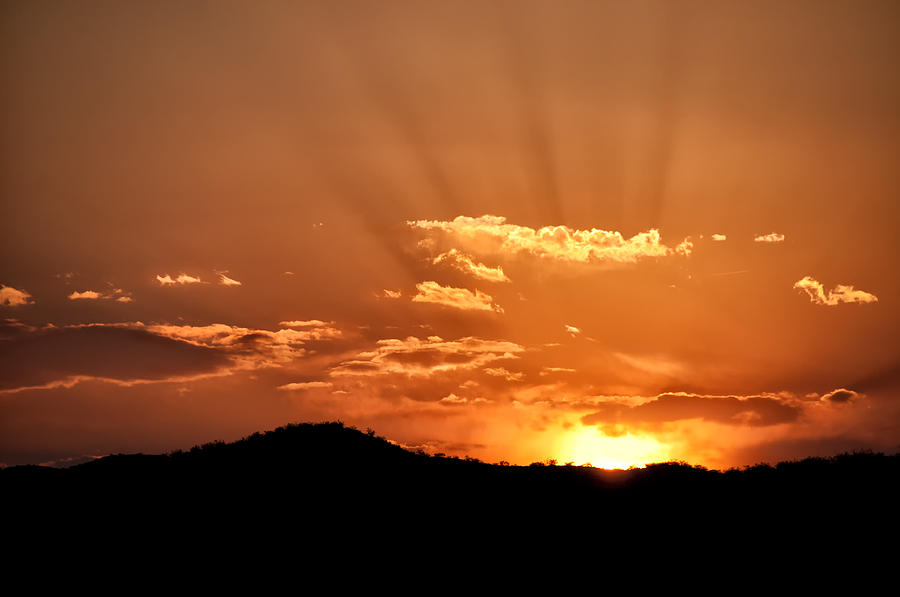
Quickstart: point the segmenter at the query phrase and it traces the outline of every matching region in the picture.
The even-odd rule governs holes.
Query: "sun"
[[[562,462],[589,463],[596,467],[609,469],[639,467],[655,462],[663,462],[670,459],[668,447],[651,438],[627,434],[615,437],[608,436],[595,429],[587,428],[570,434],[561,444]]]

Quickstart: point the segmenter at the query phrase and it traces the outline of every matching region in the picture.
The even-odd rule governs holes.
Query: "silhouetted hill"
[[[664,463],[623,471],[607,471],[586,467],[549,465],[509,466],[410,452],[379,437],[334,423],[291,425],[231,443],[216,442],[165,455],[113,455],[63,470],[29,465],[0,470],[0,489],[6,512],[16,512],[19,521],[39,520],[49,524],[84,524],[106,528],[171,528],[238,533],[280,528],[320,533],[328,529],[411,529],[419,533],[456,533],[462,528],[503,528],[542,534],[577,529],[602,529],[605,534],[635,527],[658,528],[662,525],[750,533],[772,523],[816,526],[825,516],[829,524],[896,524],[900,455],[860,453],[758,466],[721,472],[681,463]]]

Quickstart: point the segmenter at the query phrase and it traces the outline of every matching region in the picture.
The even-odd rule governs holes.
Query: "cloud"
[[[509,381],[519,381],[523,379],[526,373],[522,372],[513,373],[504,368],[500,367],[501,368],[486,368],[482,371],[489,376],[502,377]]]
[[[617,401],[601,402],[594,413],[584,416],[581,422],[587,425],[633,425],[656,424],[691,419],[697,419],[725,424],[758,427],[795,422],[801,414],[801,407],[785,398],[770,395],[754,396],[714,396],[680,393],[661,394],[643,404],[633,405]]]
[[[384,289],[381,294],[375,295],[383,298],[394,299],[400,298],[402,296],[402,292],[399,290],[393,291],[395,290]]]
[[[820,398],[821,401],[841,404],[854,401],[862,397],[857,392],[843,388],[839,388],[823,395]]]
[[[276,387],[279,390],[291,391],[324,388],[330,388],[334,385],[330,382],[313,381],[309,382],[296,382],[283,385]]]
[[[546,376],[555,373],[573,373],[577,371],[573,368],[557,367],[543,367],[540,372],[540,376]]]
[[[720,241],[725,241],[728,237],[724,234],[712,234],[711,237],[713,241],[722,242]]]
[[[4,285],[0,285],[0,306],[19,306],[29,304],[33,302],[31,296],[28,292]]]
[[[581,333],[581,330],[577,327],[571,325],[565,324],[564,327],[567,332],[573,337]]]
[[[510,282],[510,280],[503,271],[502,266],[490,267],[481,263],[477,263],[469,256],[455,249],[451,250],[440,255],[433,260],[434,265],[444,262],[450,262],[456,269],[480,279],[493,282]]]
[[[793,289],[798,289],[806,293],[809,297],[810,301],[818,305],[831,306],[835,306],[841,303],[873,303],[879,300],[874,294],[859,290],[855,290],[853,286],[847,285],[836,285],[834,289],[830,291],[826,294],[823,284],[809,276],[806,276],[793,285]]]
[[[91,325],[46,328],[0,342],[0,391],[13,391],[34,387],[70,386],[87,379],[101,379],[114,382],[127,383],[162,381],[215,373],[231,364],[231,359],[221,350],[161,336],[149,330],[138,327]]]
[[[772,232],[772,233],[761,235],[754,237],[754,242],[773,243],[783,242],[785,240],[785,236],[783,234]]]
[[[482,397],[477,397],[473,399],[470,399],[466,397],[460,397],[453,393],[452,393],[440,399],[439,404],[446,406],[459,406],[467,404],[485,404],[491,402],[491,401]]]
[[[469,245],[476,246],[483,250],[509,254],[525,253],[544,258],[583,263],[633,263],[646,258],[666,257],[676,253],[689,254],[691,247],[690,241],[684,241],[676,250],[661,243],[659,230],[653,229],[626,239],[619,232],[596,229],[587,230],[573,229],[566,226],[547,226],[537,229],[505,223],[507,218],[491,215],[484,215],[479,217],[458,216],[453,221],[422,220],[406,222],[409,226],[417,229],[442,231]]]
[[[146,329],[156,334],[202,346],[227,348],[238,363],[246,368],[266,366],[287,363],[306,354],[305,344],[311,341],[331,340],[342,337],[342,331],[329,325],[311,327],[303,330],[289,329],[269,330],[248,328],[218,323],[203,326],[155,325],[147,325]]]
[[[447,341],[437,336],[431,336],[424,340],[411,336],[403,340],[397,339],[384,339],[377,342],[374,350],[359,353],[355,358],[341,362],[330,371],[330,376],[360,376],[390,374],[400,374],[406,376],[428,376],[438,372],[446,372],[478,369],[497,360],[514,359],[525,350],[523,346],[511,342],[467,337],[454,341]]]
[[[108,292],[88,290],[80,292],[75,291],[66,296],[70,300],[113,300],[124,303],[132,302],[133,300],[130,294],[119,288],[114,288]]]
[[[440,304],[446,306],[466,310],[491,311],[503,314],[503,310],[499,305],[493,304],[493,297],[478,290],[472,291],[464,288],[444,287],[433,281],[427,281],[417,284],[418,294],[412,298],[412,302],[424,302]]]
[[[200,326],[183,326],[134,322],[114,324],[86,324],[38,329],[11,322],[7,326],[13,333],[0,336],[0,393],[38,387],[71,386],[88,379],[99,379],[125,385],[165,381],[183,381],[196,378],[231,374],[236,371],[283,365],[307,355],[306,344],[311,341],[335,339],[341,336],[341,331],[329,326],[314,327],[302,330],[285,329],[271,330],[246,328],[224,324]]]
[[[174,279],[168,274],[156,276],[157,281],[163,286],[179,284],[181,285],[202,283],[202,280],[198,277],[191,276],[182,273]]]
[[[68,299],[73,300],[95,300],[101,298],[102,295],[98,292],[89,290],[81,292],[75,291],[68,295]]]
[[[687,372],[688,368],[685,364],[663,356],[649,355],[637,355],[615,352],[611,355],[626,365],[643,373],[671,377],[677,376]]]
[[[316,319],[311,320],[299,320],[283,321],[279,322],[279,326],[292,327],[327,327],[333,325],[334,321],[328,322]]]
[[[233,279],[225,275],[225,273],[217,272],[219,276],[219,284],[230,287],[241,286],[242,284],[241,282]]]
[[[675,247],[675,253],[679,255],[687,257],[692,253],[694,245],[692,240],[688,239],[685,239]]]

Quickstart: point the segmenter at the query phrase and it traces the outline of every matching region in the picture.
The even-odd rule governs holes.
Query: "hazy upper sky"
[[[892,1],[660,2],[543,1],[411,2],[28,2],[4,1],[0,14],[0,463],[72,462],[113,452],[170,450],[299,421],[342,420],[413,448],[524,464],[547,458],[612,467],[674,459],[720,467],[861,449],[900,450],[900,240],[895,229],[900,218],[900,4]]]

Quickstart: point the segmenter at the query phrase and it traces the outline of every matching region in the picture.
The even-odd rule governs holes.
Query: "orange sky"
[[[896,274],[900,212],[900,6],[895,2],[342,2],[4,2],[0,18],[0,463],[73,462],[113,452],[170,450],[217,439],[229,440],[294,421],[342,420],[410,447],[524,464],[548,458],[613,467],[672,459],[722,467],[860,449],[900,449],[900,282]]]

